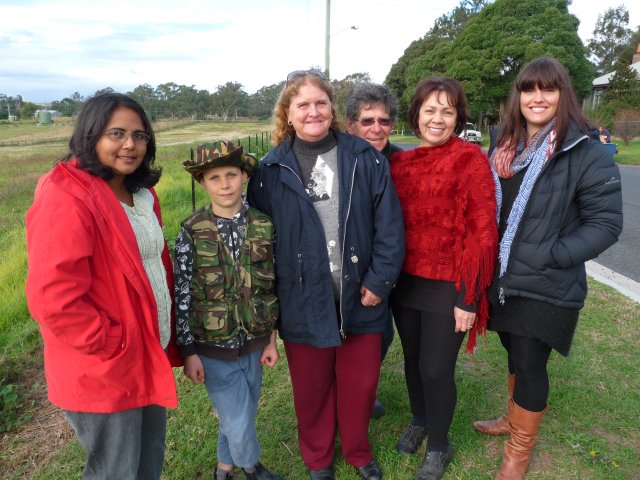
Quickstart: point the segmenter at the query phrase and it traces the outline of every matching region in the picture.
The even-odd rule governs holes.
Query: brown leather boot
[[[504,443],[504,454],[502,464],[494,480],[523,480],[530,460],[532,450],[534,446],[538,431],[539,425],[547,409],[540,412],[532,412],[524,409],[511,400],[512,405],[509,418],[511,438]]]
[[[472,426],[478,431],[485,434],[494,435],[507,435],[510,431],[508,421],[509,412],[512,404],[511,399],[512,399],[515,385],[515,374],[508,374],[508,395],[506,412],[501,416],[492,420],[475,421]]]

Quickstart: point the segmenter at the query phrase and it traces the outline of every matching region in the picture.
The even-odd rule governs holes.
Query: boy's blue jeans
[[[209,396],[219,416],[219,434],[217,452],[217,457],[219,462],[244,468],[251,468],[259,462],[260,450],[256,429],[256,416],[262,381],[262,366],[260,362],[262,349],[231,361],[219,360],[200,356],[205,372],[205,385]]]

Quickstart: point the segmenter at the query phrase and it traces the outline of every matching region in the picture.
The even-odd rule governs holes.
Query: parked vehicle
[[[482,140],[482,136],[480,131],[476,129],[475,123],[467,122],[465,127],[463,131],[458,135],[461,139],[480,145]]]

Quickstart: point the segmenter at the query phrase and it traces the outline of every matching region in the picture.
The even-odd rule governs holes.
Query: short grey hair
[[[367,82],[359,82],[354,85],[352,92],[347,96],[345,103],[345,115],[348,120],[357,121],[362,108],[369,108],[379,104],[383,105],[389,114],[391,121],[395,123],[397,115],[397,102],[395,97],[388,87],[378,84]]]

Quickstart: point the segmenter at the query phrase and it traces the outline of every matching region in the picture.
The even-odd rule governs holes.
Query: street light
[[[330,38],[338,34],[347,30],[356,30],[359,28],[352,25],[332,34],[330,32],[330,0],[326,0],[326,19],[325,42],[325,73],[329,78],[330,72]]]

